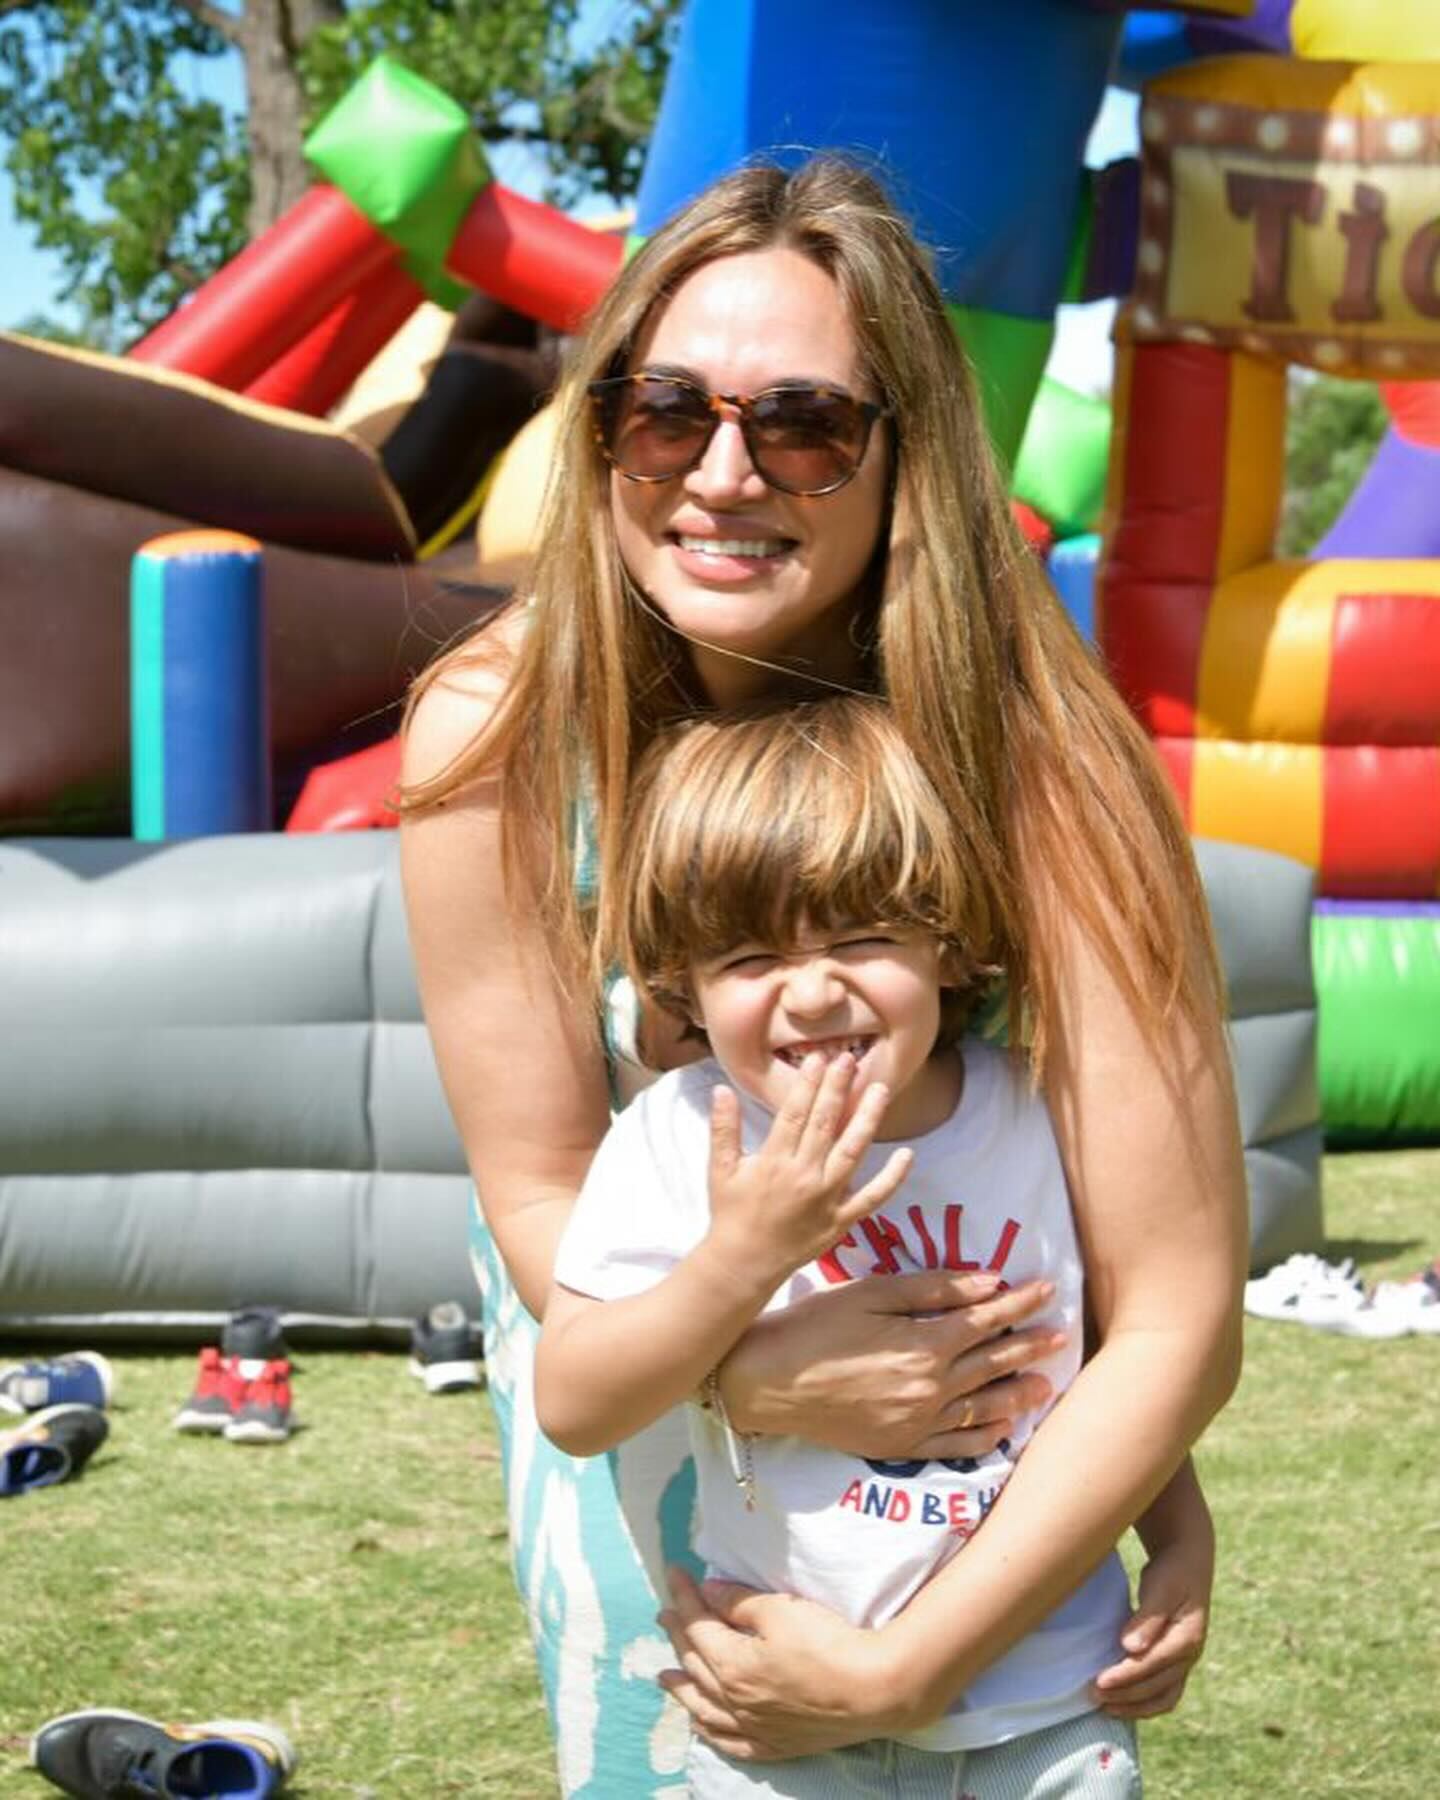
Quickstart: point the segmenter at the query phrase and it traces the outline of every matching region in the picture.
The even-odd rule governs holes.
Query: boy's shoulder
[[[678,1133],[683,1140],[700,1130],[708,1147],[708,1126],[711,1098],[716,1087],[724,1082],[724,1075],[715,1060],[707,1058],[660,1075],[641,1090],[611,1122],[611,1134],[672,1138]]]
[[[1018,1128],[1040,1128],[1046,1136],[1050,1135],[1049,1113],[1043,1094],[1032,1082],[1023,1062],[1007,1049],[967,1037],[961,1045],[964,1079],[960,1101],[952,1115],[926,1139],[937,1154],[953,1150],[973,1155],[993,1148],[998,1140],[1012,1137]]]
[[[626,1111],[632,1111],[637,1107],[652,1111],[663,1111],[694,1104],[698,1099],[707,1102],[715,1088],[724,1083],[725,1077],[718,1063],[711,1056],[663,1073],[640,1090]]]

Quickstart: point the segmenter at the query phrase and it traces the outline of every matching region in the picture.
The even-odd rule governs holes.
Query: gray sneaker
[[[423,1382],[428,1393],[439,1394],[478,1388],[482,1383],[475,1352],[474,1329],[462,1306],[455,1301],[443,1301],[434,1305],[413,1324],[408,1372]]]
[[[234,1311],[222,1330],[221,1349],[224,1354],[248,1361],[266,1362],[282,1359],[289,1354],[282,1334],[280,1309],[272,1306],[248,1305]]]

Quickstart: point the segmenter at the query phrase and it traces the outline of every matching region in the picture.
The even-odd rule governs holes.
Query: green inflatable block
[[[1333,1144],[1440,1142],[1440,906],[1380,906],[1374,911],[1319,907],[1312,921],[1312,953],[1319,1008],[1319,1074],[1326,1141]]]
[[[1047,362],[1054,339],[1054,320],[1035,320],[947,302],[946,310],[974,369],[980,401],[993,448],[1005,467],[1013,467],[1033,400]]]
[[[1016,498],[1029,505],[1053,527],[1058,537],[1067,538],[1094,530],[1098,525],[1104,501],[1111,431],[1111,412],[1107,401],[1081,394],[1048,377],[1041,379],[1015,466],[1012,490]]]
[[[405,253],[406,268],[434,300],[453,309],[469,291],[443,272],[457,230],[474,200],[492,181],[491,171],[464,109],[446,94],[389,57],[381,55],[319,123],[306,141],[305,154],[315,171],[339,190]]]

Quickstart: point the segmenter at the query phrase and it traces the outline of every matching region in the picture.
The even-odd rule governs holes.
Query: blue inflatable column
[[[1098,535],[1087,533],[1061,540],[1054,545],[1048,559],[1048,570],[1055,590],[1077,628],[1089,643],[1094,641],[1094,595],[1101,540]]]
[[[147,542],[134,559],[131,588],[132,827],[135,838],[149,841],[272,828],[267,681],[261,546],[252,538],[227,531],[197,530],[169,534]]]

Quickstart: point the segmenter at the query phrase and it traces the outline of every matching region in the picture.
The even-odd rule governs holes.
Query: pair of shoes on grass
[[[278,1792],[296,1769],[298,1758],[285,1734],[263,1721],[217,1720],[196,1724],[163,1724],[126,1711],[94,1709],[61,1715],[43,1725],[30,1742],[30,1763],[58,1789],[75,1800],[127,1800],[133,1796],[154,1796],[156,1800],[221,1800],[262,1800]]]
[[[411,1374],[422,1381],[428,1393],[439,1394],[473,1389],[481,1386],[481,1376],[475,1354],[475,1328],[462,1307],[457,1301],[441,1301],[430,1307],[413,1325],[408,1369]]]
[[[223,1329],[220,1345],[201,1349],[194,1389],[173,1420],[176,1430],[191,1434],[224,1436],[230,1442],[272,1444],[286,1441],[292,1432],[292,1366],[286,1352],[277,1309],[251,1306],[233,1313]]]
[[[1381,1282],[1368,1291],[1351,1258],[1334,1265],[1311,1253],[1297,1253],[1245,1285],[1245,1310],[1257,1317],[1302,1323],[1315,1328],[1368,1339],[1387,1339],[1412,1334],[1440,1334],[1440,1266],[1432,1265],[1408,1282]]]
[[[104,1411],[114,1392],[113,1370],[106,1359],[94,1352],[77,1352],[51,1360],[36,1360],[0,1367],[0,1421],[10,1414],[22,1422],[0,1426],[0,1497],[14,1497],[76,1478],[109,1433]]]

